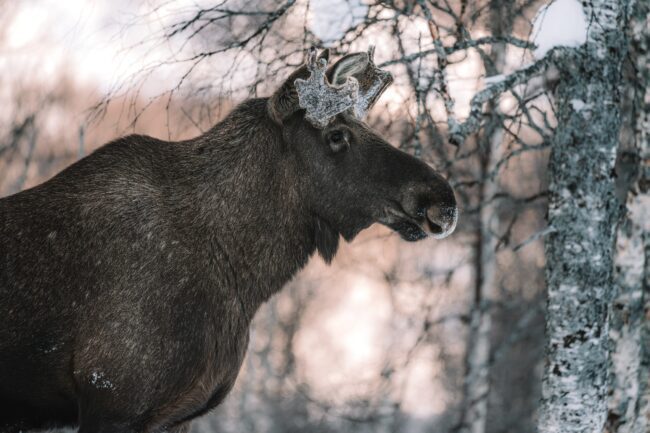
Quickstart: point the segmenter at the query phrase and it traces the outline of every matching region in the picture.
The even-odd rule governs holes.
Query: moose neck
[[[205,251],[205,259],[228,287],[222,288],[238,297],[243,309],[252,317],[259,306],[282,287],[307,261],[316,248],[319,239],[324,237],[332,244],[332,236],[338,241],[338,234],[324,235],[319,223],[304,205],[300,188],[299,166],[283,142],[280,128],[266,115],[266,100],[258,99],[245,102],[234,110],[227,118],[205,134],[192,142],[191,148],[200,168],[191,177],[190,187],[193,191],[188,199],[179,198],[186,220],[192,221],[190,240]]]

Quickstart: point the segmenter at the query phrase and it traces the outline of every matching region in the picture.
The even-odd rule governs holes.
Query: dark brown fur
[[[335,255],[340,235],[350,240],[361,230],[376,221],[392,226],[410,241],[423,237],[416,223],[428,207],[456,208],[451,187],[425,164],[391,147],[362,123],[346,114],[339,115],[326,130],[317,130],[303,120],[303,112],[291,107],[292,96],[247,100],[208,133],[189,141],[173,143],[135,134],[107,144],[39,186],[0,200],[0,433],[55,425],[80,424],[80,432],[153,432],[186,428],[186,422],[219,404],[233,386],[247,346],[249,324],[257,309],[298,271],[316,250],[328,261]],[[346,130],[350,149],[334,153],[327,139],[335,128]],[[406,216],[400,219],[386,209],[398,206]]]

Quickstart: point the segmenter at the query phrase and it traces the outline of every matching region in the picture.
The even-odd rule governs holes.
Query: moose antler
[[[300,107],[306,110],[306,119],[318,128],[324,128],[334,116],[354,107],[358,99],[359,84],[356,78],[350,76],[341,86],[334,86],[329,83],[326,77],[327,62],[325,58],[317,59],[317,49],[311,48],[308,55],[307,66],[311,76],[306,80],[297,78],[294,83],[298,96]]]
[[[374,59],[375,46],[370,46],[368,50],[368,55],[369,61],[367,66],[363,71],[356,75],[359,85],[359,95],[354,105],[354,113],[357,118],[363,119],[369,110],[383,92],[392,82],[393,78],[390,72],[382,70],[374,64]]]

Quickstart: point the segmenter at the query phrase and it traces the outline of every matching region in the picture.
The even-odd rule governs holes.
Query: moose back
[[[295,71],[271,97],[247,100],[205,134],[187,141],[169,142],[135,134],[111,142],[37,187],[0,199],[0,433],[77,424],[81,433],[187,431],[190,420],[218,405],[233,386],[247,348],[249,324],[257,309],[301,268],[315,251],[330,262],[336,253],[340,236],[349,241],[361,230],[376,222],[389,226],[410,242],[431,235],[442,239],[453,231],[458,216],[452,187],[426,164],[391,146],[364,123],[363,118],[393,78],[373,64],[372,52],[348,54],[328,68],[329,53],[310,51],[306,64]]]

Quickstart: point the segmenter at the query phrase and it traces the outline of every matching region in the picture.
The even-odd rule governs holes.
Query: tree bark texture
[[[612,343],[612,384],[607,431],[613,433],[650,433],[650,389],[648,382],[650,371],[650,196],[650,73],[648,66],[650,59],[650,17],[650,5],[646,2],[637,1],[633,10],[630,29],[631,53],[635,63],[635,75],[631,84],[634,136],[633,145],[619,157],[619,177],[627,188],[626,213],[617,233],[615,264],[616,299],[613,304],[610,336]]]
[[[547,359],[543,382],[543,397],[538,419],[539,433],[601,433],[607,416],[608,352],[608,305],[612,295],[613,245],[618,209],[614,194],[614,169],[620,124],[620,97],[621,67],[626,51],[625,25],[628,2],[611,0],[592,0],[583,3],[588,24],[587,43],[578,48],[556,50],[554,59],[561,75],[555,92],[557,123],[549,163],[549,224],[553,229],[546,239],[545,246],[547,261]]]

